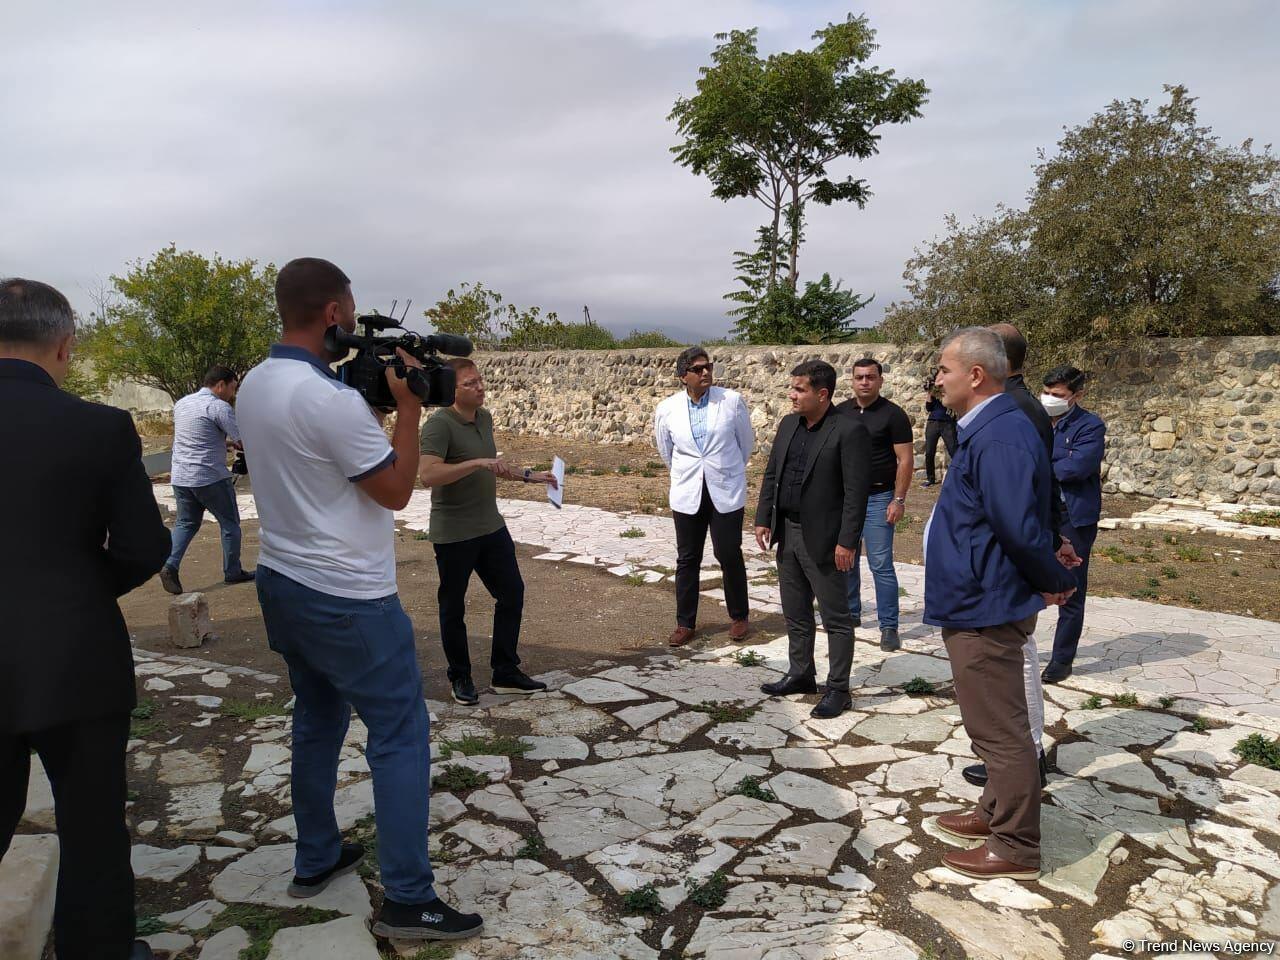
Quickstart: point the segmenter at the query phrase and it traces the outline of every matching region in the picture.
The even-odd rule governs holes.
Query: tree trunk
[[[799,174],[798,169],[791,183],[792,196],[790,218],[790,232],[789,283],[793,291],[797,289],[798,279],[798,251],[800,243],[800,228],[801,216],[799,194]]]
[[[772,233],[770,239],[768,285],[767,289],[771,290],[776,282],[778,262],[778,241],[782,208],[781,197],[775,187],[773,211]]]

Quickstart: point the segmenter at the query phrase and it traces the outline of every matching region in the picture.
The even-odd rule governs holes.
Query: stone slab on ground
[[[210,888],[213,895],[223,903],[253,903],[289,909],[297,907],[300,903],[286,892],[294,870],[295,845],[290,843],[257,847],[223,869],[213,881]],[[372,910],[369,894],[357,872],[352,872],[332,881],[322,893],[307,899],[306,905],[319,909],[333,910],[365,920],[371,916]]]
[[[170,604],[168,616],[170,643],[179,648],[198,648],[212,632],[208,602],[203,593],[185,593],[174,599]]]
[[[282,929],[273,937],[267,960],[381,960],[376,941],[361,919],[349,916],[323,923]]]
[[[60,845],[53,834],[15,835],[0,865],[0,956],[8,960],[40,960],[49,931],[53,915]]]
[[[208,939],[203,945],[198,960],[239,960],[242,951],[250,946],[251,942],[247,932],[239,926],[234,926],[223,930]]]

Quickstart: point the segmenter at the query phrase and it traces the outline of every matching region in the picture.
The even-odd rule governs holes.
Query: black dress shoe
[[[178,576],[178,572],[175,568],[165,565],[160,571],[159,576],[163,589],[167,592],[174,595],[178,595],[184,592]]]
[[[762,684],[760,688],[762,692],[772,696],[785,696],[797,694],[812,694],[818,692],[815,678],[811,676],[805,677],[786,675],[780,680]]]
[[[1051,661],[1049,665],[1042,671],[1041,678],[1042,682],[1050,684],[1055,684],[1072,676],[1072,665],[1069,663],[1062,663]]]
[[[295,874],[287,890],[289,896],[296,898],[307,898],[318,895],[325,890],[331,881],[356,869],[366,852],[360,843],[342,843],[338,861],[327,871],[312,877],[302,877]]]
[[[253,570],[245,571],[243,570],[238,573],[224,578],[224,583],[231,584],[237,584],[251,582],[256,579],[256,572]]]
[[[820,701],[811,712],[811,716],[818,719],[830,719],[840,715],[851,707],[851,696],[847,691],[828,689]]]
[[[963,768],[962,775],[967,782],[976,786],[985,787],[988,781],[988,773],[985,765],[980,763]],[[1048,765],[1045,754],[1042,750],[1039,755],[1039,766],[1042,788],[1047,786]]]
[[[494,674],[492,685],[493,692],[497,694],[519,694],[526,695],[547,691],[547,684],[533,679],[517,669],[501,675]]]
[[[452,696],[456,703],[469,706],[476,705],[479,701],[478,693],[470,676],[456,678],[451,682]]]

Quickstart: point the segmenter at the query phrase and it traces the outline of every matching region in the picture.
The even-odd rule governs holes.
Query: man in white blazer
[[[658,404],[654,421],[655,443],[671,474],[670,499],[677,539],[677,625],[668,642],[670,646],[682,646],[694,636],[699,595],[699,576],[706,536],[710,529],[714,554],[722,570],[725,600],[731,619],[730,638],[741,642],[748,634],[748,606],[746,572],[741,547],[743,518],[746,499],[746,465],[755,443],[747,405],[737,392],[713,385],[713,364],[704,348],[696,346],[684,350],[677,359],[677,375],[685,388]]]

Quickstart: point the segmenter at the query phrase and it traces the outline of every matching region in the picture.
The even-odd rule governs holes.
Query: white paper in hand
[[[556,455],[553,460],[551,471],[556,480],[556,485],[547,484],[547,494],[549,502],[558,509],[562,508],[565,471],[564,461]]]

